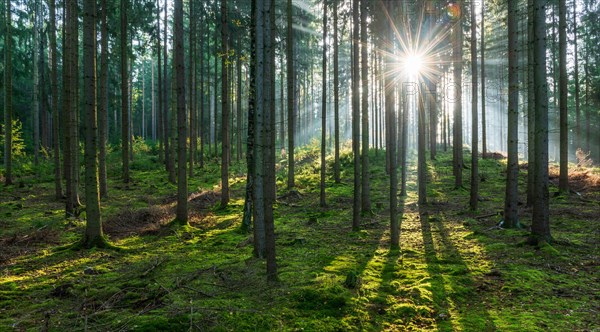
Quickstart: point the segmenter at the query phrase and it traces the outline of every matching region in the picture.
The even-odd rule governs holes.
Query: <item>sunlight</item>
[[[404,60],[404,70],[411,75],[416,75],[420,74],[420,72],[423,66],[424,61],[422,56],[415,54],[409,54]]]

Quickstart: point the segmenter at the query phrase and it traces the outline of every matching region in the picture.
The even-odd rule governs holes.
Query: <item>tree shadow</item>
[[[419,215],[428,272],[431,278],[431,284],[433,299],[437,311],[438,330],[456,330],[455,322],[460,324],[460,329],[491,330],[496,330],[495,324],[487,311],[480,303],[481,298],[476,294],[475,281],[468,266],[463,259],[459,251],[453,242],[441,216],[431,219],[427,210],[421,208]],[[460,317],[451,317],[458,313]]]

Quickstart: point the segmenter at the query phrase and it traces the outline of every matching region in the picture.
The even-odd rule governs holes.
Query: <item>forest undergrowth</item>
[[[286,192],[286,161],[281,161],[277,172],[278,198],[275,208],[279,283],[266,283],[264,261],[252,257],[252,236],[240,231],[245,181],[243,163],[233,163],[230,181],[233,196],[227,209],[219,208],[219,168],[214,158],[190,180],[190,227],[172,226],[176,191],[152,151],[137,153],[132,166],[132,183],[125,185],[119,181],[118,152],[109,155],[109,199],[101,203],[105,233],[116,248],[73,251],[65,247],[79,239],[84,226],[85,211],[80,218],[64,218],[64,203],[54,200],[51,166],[22,174],[17,185],[0,189],[0,330],[5,331],[266,331],[270,330],[341,331],[382,331],[430,330],[453,331],[598,331],[600,327],[600,266],[598,240],[600,236],[600,183],[594,182],[600,175],[599,169],[575,170],[572,195],[557,195],[558,188],[551,184],[551,224],[554,243],[536,247],[525,245],[532,212],[525,205],[526,167],[522,167],[520,183],[521,221],[525,229],[509,230],[499,227],[504,202],[505,160],[494,158],[480,160],[480,210],[472,212],[468,207],[468,190],[453,187],[451,153],[441,153],[429,166],[428,205],[416,205],[416,169],[409,167],[408,197],[400,197],[401,225],[400,250],[389,250],[388,185],[383,151],[370,151],[373,211],[364,214],[360,232],[352,232],[352,160],[349,150],[341,153],[342,183],[336,184],[330,176],[327,183],[327,208],[319,208],[319,151],[316,143],[298,151],[297,192]],[[334,161],[328,158],[328,170]]]

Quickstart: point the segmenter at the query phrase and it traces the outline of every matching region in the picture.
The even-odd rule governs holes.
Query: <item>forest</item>
[[[600,2],[593,0],[1,0],[0,31],[0,141],[0,331],[599,331],[600,324]]]

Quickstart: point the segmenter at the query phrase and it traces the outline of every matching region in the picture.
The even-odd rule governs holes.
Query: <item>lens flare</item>
[[[404,60],[404,67],[405,71],[409,73],[414,75],[419,74],[423,66],[423,59],[420,55],[412,54],[407,56]]]

